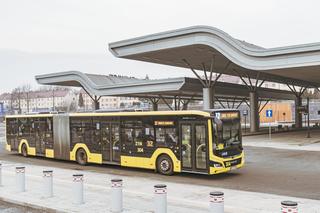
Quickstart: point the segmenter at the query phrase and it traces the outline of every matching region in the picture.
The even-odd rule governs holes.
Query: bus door
[[[45,121],[41,118],[35,118],[31,123],[33,131],[30,132],[30,136],[33,137],[34,137],[35,141],[36,154],[44,155],[45,153],[45,133],[46,135],[45,129],[46,131],[45,125],[46,125]]]
[[[103,161],[113,162],[118,163],[120,162],[120,140],[119,129],[119,125],[118,123],[108,122],[102,122],[101,125],[102,136],[101,145],[101,149]]]
[[[192,121],[185,121],[180,123],[180,134],[181,154],[182,170],[189,171],[207,172],[208,165],[207,161],[208,157],[207,146],[208,146],[207,139],[207,133],[206,135],[207,126],[205,123]]]

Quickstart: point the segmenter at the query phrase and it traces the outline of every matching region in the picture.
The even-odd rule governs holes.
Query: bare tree
[[[21,87],[18,87],[14,89],[13,90],[11,94],[12,97],[11,98],[12,103],[10,104],[12,104],[12,108],[16,108],[18,109],[18,113],[21,114],[22,110],[21,109],[21,99],[22,99],[21,95],[22,97],[21,92]]]
[[[27,111],[28,114],[30,111],[30,100],[31,86],[30,84],[26,84],[21,87],[22,89],[21,88],[24,97],[26,101]]]

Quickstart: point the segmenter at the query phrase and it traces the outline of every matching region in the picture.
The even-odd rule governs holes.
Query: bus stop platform
[[[160,183],[147,177],[121,176],[93,172],[56,168],[44,168],[40,166],[25,164],[26,168],[26,192],[17,193],[15,185],[15,167],[21,165],[8,161],[4,161],[2,170],[3,184],[0,189],[0,200],[34,208],[49,212],[110,212],[110,180],[114,178],[122,178],[124,183],[124,212],[153,212],[153,186]],[[209,212],[209,193],[212,191],[222,191],[225,195],[225,212],[230,213],[235,212],[239,213],[268,212],[278,212],[280,208],[280,202],[284,200],[290,200],[298,202],[300,212],[317,212],[320,208],[320,201],[316,200],[293,197],[282,196],[270,194],[234,190],[197,185],[166,182],[164,181],[160,184],[166,184],[168,189],[168,212]],[[73,203],[74,194],[72,192],[72,174],[84,174],[84,204],[78,205]],[[43,198],[43,182],[42,171],[45,169],[53,169],[53,190],[54,196],[51,198]]]
[[[311,151],[320,151],[320,129],[316,128],[310,129],[310,138],[307,138],[307,129],[293,130],[282,132],[272,132],[271,139],[269,137],[268,128],[265,129],[255,135],[253,134],[244,135],[243,140],[243,146],[264,147],[280,149],[298,150]]]

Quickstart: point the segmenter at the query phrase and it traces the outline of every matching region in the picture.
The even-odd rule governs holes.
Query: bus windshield
[[[238,122],[226,121],[228,122],[223,122],[222,133],[222,139],[224,144],[228,145],[232,145],[239,144],[240,142],[240,123]]]

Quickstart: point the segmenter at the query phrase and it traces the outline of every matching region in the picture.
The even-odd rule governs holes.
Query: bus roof
[[[217,112],[221,112],[225,111],[227,112],[234,111],[238,111],[240,110],[232,109],[212,109],[210,110],[204,110],[206,111],[198,110],[193,110],[171,111],[135,111],[103,112],[86,112],[58,114],[36,114],[14,115],[7,115],[6,118],[22,118],[27,117],[25,118],[32,117],[52,117],[55,115],[68,115],[71,117],[82,116],[80,117],[95,116],[137,116],[158,115],[195,115],[207,117],[212,116],[212,113]]]
[[[204,117],[210,116],[210,113],[205,111],[195,110],[185,110],[183,111],[149,111],[129,112],[103,112],[99,113],[95,112],[87,113],[70,113],[70,116],[93,116],[97,115],[104,116],[134,116],[139,115],[143,116],[150,115],[195,115],[206,116]]]

